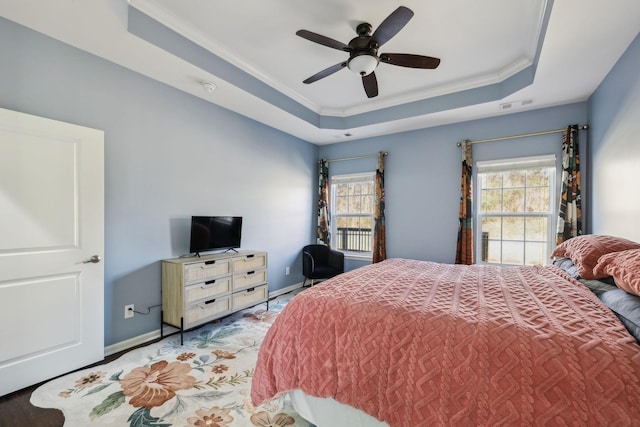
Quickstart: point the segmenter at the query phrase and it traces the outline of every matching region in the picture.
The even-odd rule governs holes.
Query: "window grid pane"
[[[522,265],[543,264],[547,263],[548,243],[552,216],[551,189],[553,168],[546,167],[479,173],[477,179],[479,187],[480,205],[478,216],[481,240],[479,246],[482,262],[504,264]]]
[[[334,247],[339,250],[350,252],[365,253],[371,253],[372,249],[373,213],[375,198],[373,176],[366,176],[360,181],[356,180],[340,183],[338,178],[332,186],[334,197],[333,211],[334,225]]]
[[[547,242],[527,242],[525,245],[525,265],[532,265],[545,264],[547,251]]]

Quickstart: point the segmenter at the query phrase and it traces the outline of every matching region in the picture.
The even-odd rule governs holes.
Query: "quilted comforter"
[[[393,426],[475,425],[640,425],[640,347],[614,315],[589,291],[558,268],[551,266],[504,267],[451,265],[404,259],[392,259],[343,274],[301,293],[291,301],[268,332],[262,345],[252,386],[252,399],[254,405],[297,388],[316,397],[328,397],[361,410]]]

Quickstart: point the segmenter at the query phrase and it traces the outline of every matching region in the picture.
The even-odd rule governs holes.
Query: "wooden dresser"
[[[242,251],[238,252],[229,252],[196,257],[166,259],[162,261],[162,320],[161,329],[166,324],[179,328],[181,333],[181,344],[183,340],[183,332],[213,320],[254,305],[268,301],[267,253],[258,251]]]

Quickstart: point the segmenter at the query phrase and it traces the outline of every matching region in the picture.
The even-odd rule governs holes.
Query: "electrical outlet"
[[[285,275],[289,275],[290,273],[290,268],[288,265],[285,269]]]
[[[134,304],[128,304],[130,305],[125,305],[124,310],[124,317],[125,319],[134,317]]]

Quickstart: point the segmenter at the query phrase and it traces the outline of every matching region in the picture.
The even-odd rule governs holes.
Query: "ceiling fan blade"
[[[303,81],[303,83],[308,84],[312,83],[323,78],[328,76],[340,70],[346,66],[348,62],[341,62],[319,72],[310,77]]]
[[[371,73],[362,77],[363,85],[368,98],[372,98],[378,96],[378,88],[377,79],[374,72]]]
[[[388,41],[402,29],[414,15],[413,11],[404,6],[400,6],[385,19],[375,31],[370,39],[377,43],[378,47],[381,46]]]
[[[430,69],[434,69],[438,67],[441,59],[432,57],[419,55],[395,53],[385,53],[380,55],[380,61],[388,64],[413,68]]]
[[[351,49],[349,46],[343,43],[325,36],[312,32],[305,30],[299,30],[295,34],[310,41],[335,49],[349,52]]]

